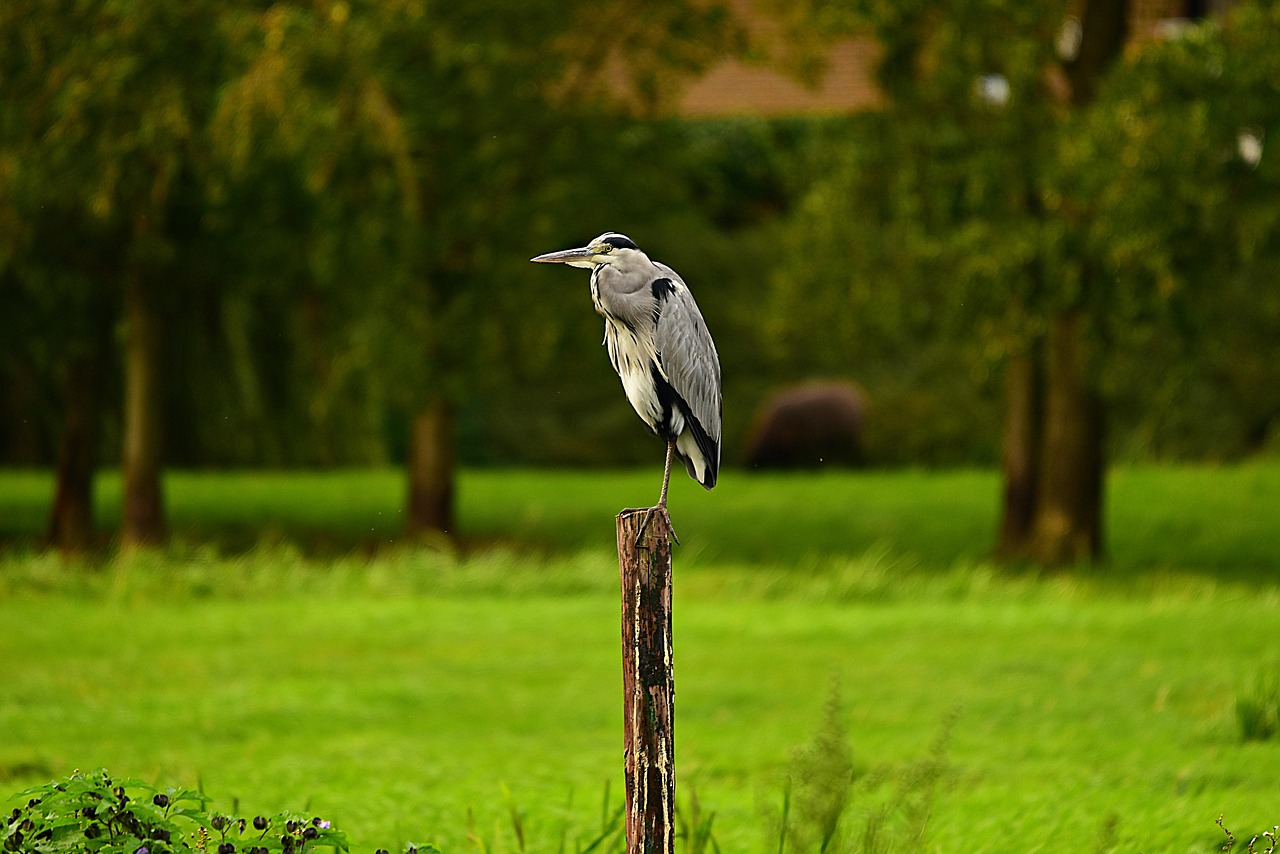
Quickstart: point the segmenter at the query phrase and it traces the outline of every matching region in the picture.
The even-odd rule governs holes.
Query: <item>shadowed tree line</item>
[[[983,376],[999,377],[1004,498],[996,553],[1046,564],[1088,560],[1102,555],[1105,448],[1112,426],[1125,441],[1177,442],[1171,411],[1207,432],[1223,428],[1257,450],[1274,434],[1280,411],[1276,367],[1280,292],[1275,279],[1280,219],[1274,139],[1280,139],[1280,12],[1271,4],[1240,4],[1226,17],[1188,22],[1165,40],[1135,44],[1132,3],[1107,0],[1026,4],[1010,0],[884,3],[812,1],[790,6],[799,59],[834,37],[870,30],[885,49],[877,71],[888,103],[864,118],[853,145],[832,146],[824,177],[811,187],[791,227],[792,254],[775,275],[780,334],[789,348],[803,347],[817,311],[846,306],[848,340],[899,350],[902,370],[924,372],[958,360]],[[1133,423],[1135,401],[1147,414]]]
[[[627,3],[436,4],[420,0],[299,3],[15,0],[0,10],[0,460],[57,466],[49,541],[78,548],[91,542],[94,470],[118,462],[125,477],[120,539],[125,547],[164,539],[163,466],[405,464],[409,531],[453,530],[453,473],[459,460],[598,464],[653,457],[609,373],[585,291],[530,267],[527,257],[623,229],[693,283],[725,361],[727,463],[758,399],[774,384],[811,375],[856,376],[870,392],[869,455],[880,462],[1003,462],[1006,486],[998,552],[1051,564],[1100,555],[1107,446],[1131,453],[1225,457],[1258,450],[1273,439],[1280,407],[1280,291],[1273,282],[1280,251],[1275,140],[1280,139],[1280,17],[1265,4],[1242,3],[1225,18],[1195,22],[1168,40],[1134,45],[1130,3],[1026,4],[1005,0],[761,4],[794,33],[781,66],[812,74],[829,42],[862,31],[878,39],[883,106],[855,115],[784,121],[680,121],[668,117],[679,82],[744,47],[740,27],[718,6],[665,0],[638,16]]]
[[[12,325],[8,412],[51,412],[45,433],[60,436],[51,537],[66,545],[84,544],[103,409],[118,394],[119,461],[125,478],[121,539],[126,546],[164,538],[161,466],[178,451],[212,447],[214,458],[282,464],[370,460],[388,410],[402,413],[406,424],[412,528],[452,529],[453,414],[487,368],[554,324],[560,299],[542,300],[511,271],[538,246],[596,227],[596,219],[634,215],[648,169],[628,169],[627,144],[617,138],[628,113],[656,110],[669,77],[696,70],[726,50],[730,31],[720,10],[677,0],[635,17],[625,4],[435,4],[422,1],[259,3],[41,2],[8,3],[0,16],[2,86],[5,314]],[[583,198],[595,200],[577,216],[548,217]],[[590,25],[617,38],[580,38],[579,28]]]

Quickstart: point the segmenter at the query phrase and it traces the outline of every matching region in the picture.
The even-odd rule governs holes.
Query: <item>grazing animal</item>
[[[745,445],[745,464],[752,469],[812,468],[822,466],[855,466],[863,462],[861,437],[866,408],[864,396],[855,384],[848,382],[811,382],[785,389],[771,396],[759,406]]]

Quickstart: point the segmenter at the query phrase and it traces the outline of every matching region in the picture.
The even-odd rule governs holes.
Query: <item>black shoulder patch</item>
[[[663,302],[673,294],[675,289],[672,280],[664,277],[656,279],[651,283],[651,288],[654,298],[660,302]]]
[[[612,233],[607,235],[603,238],[603,242],[613,246],[615,249],[622,248],[638,250],[638,246],[629,238],[624,235]]]

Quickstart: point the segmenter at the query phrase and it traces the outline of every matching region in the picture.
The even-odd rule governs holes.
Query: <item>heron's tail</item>
[[[708,491],[716,485],[720,460],[720,449],[719,442],[709,436],[696,419],[686,415],[686,429],[676,438],[676,450],[683,462],[690,477],[701,484]]]

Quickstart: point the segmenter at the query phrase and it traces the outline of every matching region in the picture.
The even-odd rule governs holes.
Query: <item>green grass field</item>
[[[530,852],[552,852],[595,834],[606,780],[621,802],[621,687],[612,514],[652,499],[654,474],[469,471],[459,484],[463,547],[405,547],[395,543],[402,484],[396,473],[173,475],[167,482],[176,544],[168,551],[71,565],[31,550],[49,495],[47,474],[0,472],[0,535],[11,544],[0,557],[0,795],[82,768],[190,786],[198,781],[219,804],[247,812],[309,807],[340,823],[360,851],[430,840],[451,852],[519,850],[508,807],[522,810]],[[818,730],[833,682],[838,685],[856,763],[864,769],[905,773],[955,715],[930,819],[927,851],[1215,851],[1223,840],[1217,816],[1243,840],[1280,822],[1280,741],[1241,741],[1235,698],[1280,663],[1280,463],[1236,467],[1120,470],[1111,478],[1108,511],[1111,557],[1107,565],[1046,574],[994,567],[984,559],[994,527],[998,481],[991,472],[879,472],[814,476],[729,477],[710,495],[683,481],[672,492],[672,513],[684,545],[676,550],[677,762],[682,800],[695,791],[723,852],[772,851],[763,817],[778,806],[789,760]],[[886,788],[858,793],[847,820],[856,825],[885,797]],[[112,525],[119,483],[103,479],[101,522]]]

